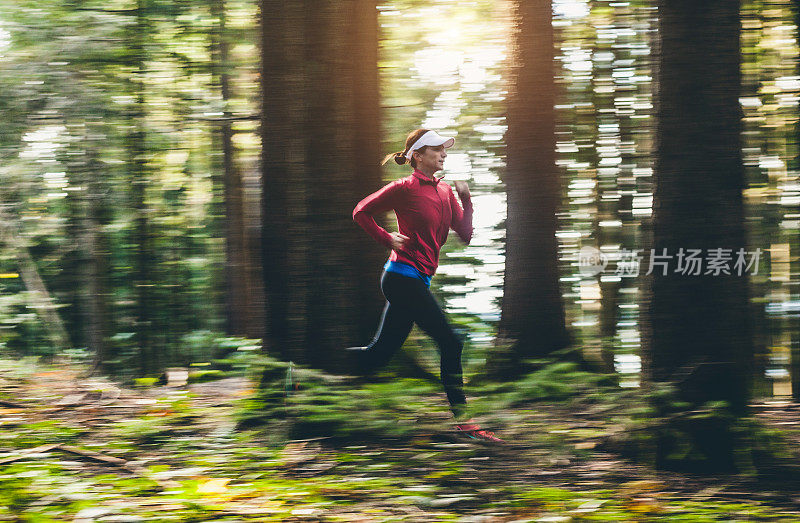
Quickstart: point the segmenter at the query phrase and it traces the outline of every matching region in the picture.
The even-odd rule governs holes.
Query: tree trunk
[[[791,365],[790,369],[792,386],[792,395],[795,401],[800,402],[800,340],[794,340],[790,347],[791,355]],[[795,136],[794,134],[795,147],[794,170],[800,170],[800,119],[798,119],[795,128]],[[795,27],[795,38],[800,39],[800,2],[794,1],[792,4]],[[800,62],[798,62],[798,71],[796,74],[800,75]]]
[[[381,157],[381,134],[380,126],[383,119],[380,102],[380,86],[378,70],[379,31],[378,14],[374,0],[356,0],[349,32],[349,51],[345,50],[344,61],[352,68],[346,89],[351,90],[350,104],[352,108],[353,128],[350,136],[351,158],[354,163],[348,184],[351,188],[348,219],[351,219],[352,210],[363,197],[377,190],[383,185],[381,168],[379,164]],[[356,339],[350,338],[349,344],[365,344],[373,337],[382,312],[385,300],[379,287],[379,281],[383,266],[389,255],[384,248],[376,245],[365,236],[362,230],[352,224],[347,230],[352,252],[359,254],[352,256],[354,276],[352,280],[356,283],[356,300],[359,310],[350,316],[355,322]],[[348,55],[360,58],[350,61]]]
[[[542,357],[569,345],[559,281],[557,226],[557,214],[561,201],[559,173],[555,164],[555,110],[556,88],[554,78],[552,8],[550,0],[537,0],[528,2],[515,2],[516,30],[508,114],[506,187],[507,191],[506,262],[501,317],[498,333],[498,343],[510,342],[512,346],[511,365],[505,372],[523,369],[515,363],[528,358]],[[504,372],[496,367],[493,373]]]
[[[132,277],[136,295],[135,329],[139,355],[139,373],[145,375],[157,369],[156,354],[152,347],[151,332],[153,323],[152,302],[150,288],[152,282],[150,266],[153,262],[146,197],[147,179],[147,150],[145,125],[146,111],[144,76],[146,72],[146,53],[144,43],[148,30],[148,23],[146,17],[146,0],[138,0],[137,5],[136,24],[132,38],[132,46],[137,64],[133,82],[133,95],[135,99],[131,123],[132,131],[129,144],[131,173],[131,203],[135,218],[133,241],[135,252],[133,256],[133,273]]]
[[[265,348],[276,356],[325,368],[335,366],[343,357],[341,349],[371,335],[380,312],[378,281],[382,258],[386,257],[352,221],[352,210],[359,199],[380,186],[380,129],[377,70],[377,10],[374,0],[358,0],[317,2],[264,0],[261,5],[263,38],[262,55],[263,112],[262,127],[263,192],[262,205],[262,259],[267,311]]]
[[[105,363],[110,359],[106,342],[108,331],[108,303],[109,295],[107,287],[108,265],[108,247],[101,229],[104,203],[101,188],[105,186],[97,148],[98,140],[104,135],[91,133],[92,123],[85,120],[82,124],[84,131],[81,142],[82,151],[78,161],[74,163],[79,186],[82,190],[70,193],[77,200],[79,228],[74,232],[78,242],[76,250],[77,268],[80,284],[76,286],[78,290],[78,327],[82,336],[82,342],[93,354],[93,362],[90,374],[98,370],[107,373],[112,371]]]
[[[83,308],[84,312],[84,334],[88,347],[94,353],[93,368],[101,368],[106,374],[109,370],[105,362],[109,359],[108,348],[106,343],[108,310],[107,305],[108,294],[107,285],[107,276],[108,270],[106,255],[105,239],[100,231],[101,222],[100,215],[101,195],[98,189],[99,183],[95,180],[89,180],[86,186],[86,193],[84,197],[84,221],[83,242],[86,263],[83,268],[83,276],[85,283]],[[99,171],[92,169],[95,160],[90,157],[88,175],[91,177]]]
[[[705,266],[711,249],[728,248],[735,262],[738,249],[746,249],[743,203],[744,174],[740,146],[741,112],[738,98],[740,88],[739,3],[719,0],[698,3],[687,0],[661,0],[658,7],[660,18],[656,100],[657,123],[652,230],[652,245],[657,256],[665,251],[670,258],[666,276],[658,265],[645,280],[642,309],[647,318],[647,339],[643,346],[644,376],[654,383],[671,383],[677,388],[678,398],[689,405],[671,415],[680,415],[714,400],[727,402],[735,414],[746,413],[753,350],[749,318],[748,281],[746,274],[739,277],[730,262],[730,275],[716,275]],[[729,468],[733,462],[733,440],[725,424],[698,421],[684,424],[702,458],[695,463],[668,461],[669,444],[661,439],[657,465],[668,467],[696,466],[705,470]],[[703,265],[700,276],[676,273],[676,255],[680,249],[702,249]]]
[[[235,161],[235,152],[232,139],[233,133],[227,104],[231,96],[229,68],[229,47],[226,29],[226,8],[224,0],[213,0],[210,5],[211,13],[217,24],[211,35],[212,61],[212,84],[219,92],[223,106],[223,119],[215,130],[217,141],[221,145],[222,159],[221,165],[222,175],[222,190],[224,206],[225,262],[225,300],[226,332],[231,335],[246,336],[252,329],[250,325],[252,321],[252,287],[248,281],[249,267],[245,238],[242,180]]]

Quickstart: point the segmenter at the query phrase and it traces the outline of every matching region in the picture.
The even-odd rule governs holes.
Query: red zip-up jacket
[[[353,212],[353,219],[378,242],[391,249],[391,234],[375,222],[374,215],[391,210],[395,211],[399,232],[410,238],[401,252],[392,250],[389,260],[410,264],[427,276],[433,276],[438,266],[440,249],[447,239],[451,227],[466,245],[470,243],[473,232],[472,220],[473,210],[470,196],[462,197],[463,210],[456,200],[454,192],[450,185],[439,178],[432,179],[416,169],[411,175],[394,181],[366,197],[357,204]]]

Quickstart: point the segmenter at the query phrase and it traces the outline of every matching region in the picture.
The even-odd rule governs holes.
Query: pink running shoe
[[[483,429],[482,430],[478,424],[457,424],[455,427],[456,432],[465,436],[471,439],[483,442],[496,443],[505,443],[505,441],[497,437],[493,432]]]

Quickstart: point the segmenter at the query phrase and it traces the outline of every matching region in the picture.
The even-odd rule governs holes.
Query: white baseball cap
[[[405,155],[407,159],[411,159],[414,150],[418,149],[424,146],[435,146],[444,145],[445,148],[451,148],[454,144],[454,138],[446,138],[441,136],[434,131],[430,130],[421,136],[411,147]]]

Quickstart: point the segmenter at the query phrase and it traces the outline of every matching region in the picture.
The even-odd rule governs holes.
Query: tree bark
[[[703,258],[710,256],[709,249],[730,249],[734,260],[739,249],[746,249],[743,202],[744,174],[740,145],[741,118],[740,91],[739,3],[719,0],[698,3],[687,0],[661,0],[658,5],[660,21],[656,74],[658,86],[655,97],[657,122],[652,230],[652,245],[656,254],[672,255],[666,276],[658,266],[645,279],[642,308],[647,320],[648,338],[643,351],[644,376],[654,383],[670,383],[676,387],[680,399],[688,403],[687,412],[712,401],[725,401],[738,416],[746,414],[753,354],[748,295],[748,277],[736,275],[731,262],[731,275],[715,275],[704,266],[698,276],[675,273],[678,249],[702,249]],[[695,435],[695,446],[705,457],[698,466],[723,469],[732,464],[732,439],[724,424],[696,424],[684,427]],[[659,447],[659,466],[682,466],[687,464],[667,462],[668,447]]]
[[[790,352],[791,364],[790,368],[792,387],[792,395],[795,401],[800,401],[800,342],[791,343]],[[796,150],[794,161],[794,170],[800,169],[800,119],[798,119],[795,128],[794,138]],[[794,21],[796,29],[796,38],[800,39],[800,2],[794,1],[792,5]],[[800,62],[798,62],[798,71],[796,74],[800,75]]]
[[[381,185],[377,55],[377,8],[373,0],[359,0],[316,2],[263,0],[262,5],[262,84],[263,88],[262,151],[262,259],[267,311],[265,349],[276,356],[322,367],[333,367],[343,359],[341,349],[371,335],[380,312],[378,281],[383,254],[352,221],[352,210],[358,200]]]
[[[513,63],[510,77],[512,89],[509,99],[507,142],[507,165],[505,179],[507,190],[506,260],[501,318],[498,330],[498,342],[512,344],[512,362],[544,356],[567,346],[569,342],[559,281],[557,229],[557,212],[561,203],[561,186],[555,160],[555,113],[556,87],[554,77],[554,47],[552,23],[552,6],[550,0],[536,0],[528,2],[514,2],[516,25]],[[505,372],[523,369],[520,365],[512,364]]]
[[[222,192],[224,204],[225,264],[224,273],[226,332],[231,335],[247,336],[252,330],[252,286],[248,280],[250,272],[246,246],[244,216],[244,202],[241,175],[235,161],[235,151],[232,138],[233,133],[228,106],[231,94],[229,67],[229,47],[226,29],[226,6],[224,0],[213,0],[210,5],[211,13],[217,25],[211,33],[212,67],[212,84],[219,92],[223,106],[223,120],[213,129],[217,140],[221,147],[222,157],[221,168]]]
[[[83,180],[80,200],[82,228],[79,234],[81,254],[81,312],[83,335],[86,345],[93,354],[92,372],[99,369],[107,373],[112,370],[105,363],[110,359],[106,340],[108,333],[108,268],[106,239],[101,230],[104,203],[101,189],[104,185],[96,149],[93,145],[98,138],[90,133],[91,123],[84,123],[86,131],[83,136],[84,142],[84,161],[81,167]]]
[[[148,30],[146,7],[147,0],[138,0],[137,5],[136,23],[132,39],[132,48],[135,55],[136,65],[132,88],[134,99],[134,109],[131,116],[131,124],[132,130],[129,143],[131,176],[131,203],[135,218],[133,240],[135,251],[133,255],[133,273],[132,277],[136,295],[135,327],[138,355],[139,372],[144,376],[158,368],[157,356],[152,346],[151,333],[154,318],[150,287],[152,281],[150,265],[154,263],[152,252],[146,195],[148,182],[147,165],[146,159],[147,153],[145,122],[146,117],[144,76],[146,72],[146,52],[144,43]]]

